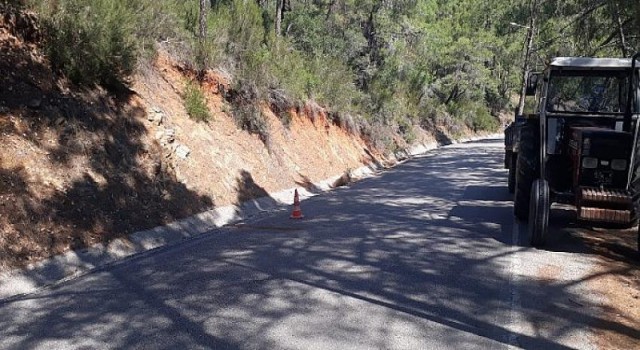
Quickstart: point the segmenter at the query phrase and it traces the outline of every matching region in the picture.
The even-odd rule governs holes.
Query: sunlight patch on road
[[[416,197],[408,197],[396,199],[392,199],[384,200],[383,203],[387,205],[399,207],[403,207],[407,205],[427,205],[431,206],[441,204],[448,204],[452,202],[444,200],[438,198],[425,196],[420,198]]]
[[[500,140],[496,140],[495,142],[486,142],[479,145],[476,143],[470,142],[472,143],[462,143],[450,145],[446,146],[447,149],[465,149],[470,148],[476,150],[480,150],[490,148],[504,148],[504,141]]]
[[[329,259],[321,259],[314,263],[314,267],[320,270],[325,271],[338,271],[342,273],[357,274],[366,274],[377,273],[381,272],[379,268],[376,268],[372,266],[362,265],[356,264],[350,261],[343,260]]]
[[[447,218],[447,213],[445,212],[426,212],[416,216],[418,219],[422,219],[430,221],[442,220],[446,220]]]
[[[480,207],[494,208],[498,207],[499,208],[513,208],[513,203],[509,201],[500,201],[478,200],[462,200],[457,202],[459,206]]]

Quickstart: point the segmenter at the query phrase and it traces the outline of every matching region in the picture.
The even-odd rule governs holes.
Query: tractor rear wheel
[[[536,120],[521,126],[519,151],[516,162],[514,206],[514,213],[518,220],[525,221],[528,219],[532,185],[535,179],[539,177],[539,149],[539,128]]]
[[[636,256],[640,261],[640,224],[638,224],[637,233],[637,239],[636,252]]]
[[[516,182],[516,171],[517,153],[513,153],[508,161],[510,162],[508,174],[508,191],[513,194],[515,192]]]
[[[504,163],[504,167],[508,169],[510,168],[511,164],[511,162],[513,151],[505,151]]]
[[[636,144],[634,145],[636,154],[634,161],[632,165],[633,169],[631,180],[631,186],[633,202],[632,209],[632,222],[628,225],[631,227],[637,224],[640,225],[640,140],[635,140]],[[640,228],[639,226],[638,237],[638,250],[640,256]]]
[[[637,237],[637,254],[640,259],[640,227],[639,225],[639,229]]]
[[[537,247],[543,246],[548,228],[550,201],[550,196],[548,183],[546,180],[538,179],[534,181],[532,186],[529,213],[529,232],[531,245]]]

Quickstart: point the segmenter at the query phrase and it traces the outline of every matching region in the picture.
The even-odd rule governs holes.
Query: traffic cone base
[[[300,206],[300,204],[299,195],[297,189],[296,189],[294,193],[294,200],[293,209],[292,213],[290,217],[292,219],[299,219],[304,218],[304,214],[303,216]]]

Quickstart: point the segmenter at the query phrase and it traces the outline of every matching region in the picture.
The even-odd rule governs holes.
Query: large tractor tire
[[[508,191],[513,194],[515,192],[516,182],[516,171],[517,153],[512,153],[509,160],[510,164],[508,170]]]
[[[513,153],[513,151],[505,151],[504,162],[504,167],[507,169],[509,169],[511,165],[511,161]]]
[[[637,237],[637,255],[639,259],[640,257],[640,226],[639,229]]]
[[[550,195],[548,183],[546,180],[540,179],[536,179],[532,185],[529,212],[529,231],[530,241],[532,246],[539,247],[544,245],[548,227],[550,204]]]
[[[535,179],[539,178],[539,157],[540,151],[539,126],[535,120],[522,126],[520,133],[520,144],[516,164],[514,206],[514,213],[517,219],[524,221],[528,221],[532,186]]]
[[[640,259],[640,140],[636,140],[635,150],[636,156],[633,166],[633,171],[631,181],[631,188],[633,195],[633,209],[632,216],[635,218],[631,224],[632,225],[638,224],[637,241],[637,254]]]
[[[640,260],[640,226],[638,227],[637,242],[637,256]]]

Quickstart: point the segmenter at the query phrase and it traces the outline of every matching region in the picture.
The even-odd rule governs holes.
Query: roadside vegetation
[[[90,86],[94,84],[115,88],[127,82],[139,63],[153,56],[159,45],[195,70],[218,69],[232,78],[231,95],[241,97],[231,102],[239,126],[268,140],[267,129],[258,107],[262,101],[280,109],[276,111],[286,125],[289,117],[286,110],[310,101],[327,109],[335,122],[369,138],[372,143],[384,147],[393,147],[388,135],[391,131],[411,142],[415,125],[431,130],[438,127],[455,136],[463,128],[479,131],[498,129],[498,114],[513,109],[513,98],[521,84],[524,39],[530,27],[535,37],[531,59],[532,69],[541,68],[549,57],[559,55],[629,55],[638,45],[638,2],[626,0],[576,0],[561,2],[546,0],[491,1],[477,0],[447,1],[425,0],[338,0],[334,1],[264,0],[122,0],[62,0],[56,1],[14,0],[9,2],[35,9],[44,25],[48,53],[55,70],[79,85]],[[190,86],[187,90],[189,114],[202,121],[208,119],[206,106],[198,105],[197,90]]]
[[[197,121],[204,122],[209,121],[212,117],[206,103],[206,98],[200,86],[193,81],[189,81],[186,85],[184,93],[184,103],[186,111],[189,117]]]

